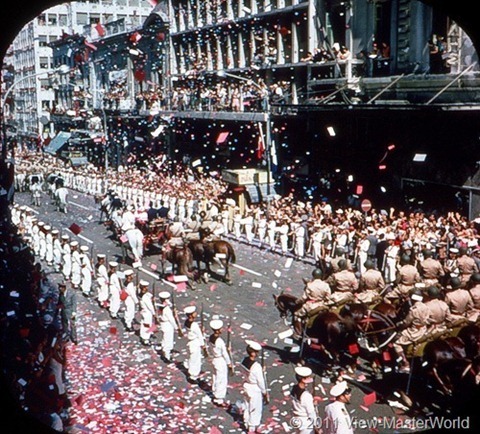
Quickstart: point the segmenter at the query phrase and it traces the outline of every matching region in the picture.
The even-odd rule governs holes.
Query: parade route
[[[67,344],[66,384],[71,405],[69,409],[70,425],[68,432],[115,433],[225,433],[244,432],[238,416],[233,409],[217,408],[211,401],[211,360],[203,360],[201,383],[197,385],[188,383],[184,364],[187,350],[185,338],[175,337],[174,363],[166,365],[159,355],[159,337],[155,336],[152,347],[143,347],[137,334],[139,326],[138,319],[134,326],[135,333],[127,333],[121,319],[111,319],[107,311],[99,307],[95,299],[82,296],[78,289],[78,345]],[[311,275],[312,265],[240,243],[232,241],[238,260],[231,271],[233,282],[231,286],[215,279],[197,285],[197,290],[188,289],[184,282],[176,283],[159,275],[161,264],[158,256],[145,256],[136,272],[138,276],[149,281],[155,295],[164,290],[173,291],[181,322],[185,320],[184,307],[193,304],[202,310],[204,324],[209,335],[208,322],[216,317],[231,325],[232,353],[235,364],[235,375],[229,378],[227,400],[233,404],[241,402],[243,377],[238,365],[245,355],[246,340],[250,339],[261,343],[265,351],[265,363],[271,400],[264,408],[262,423],[263,432],[277,433],[292,432],[290,390],[295,381],[294,369],[299,353],[299,343],[292,340],[289,326],[280,318],[272,296],[283,291],[300,296],[303,289],[302,279]],[[99,253],[105,253],[108,259],[118,261],[121,273],[133,266],[131,256],[124,263],[120,247],[111,239],[111,233],[99,220],[99,210],[95,208],[92,197],[75,192],[77,207],[67,214],[56,212],[47,194],[42,195],[41,207],[35,208],[40,219],[90,247],[92,258]],[[353,387],[351,415],[364,420],[375,418],[404,417],[402,403],[393,396],[382,396],[382,386],[371,388],[363,371],[347,374]],[[329,402],[328,392],[338,372],[327,370],[313,357],[305,361],[316,373],[315,393],[317,397],[319,417],[323,417],[324,406]],[[16,194],[17,203],[31,206],[29,194]],[[82,230],[76,235],[68,229],[74,223]],[[49,278],[59,282],[61,275],[49,272]],[[376,432],[396,432],[385,426]],[[398,407],[387,405],[389,401],[398,403]]]

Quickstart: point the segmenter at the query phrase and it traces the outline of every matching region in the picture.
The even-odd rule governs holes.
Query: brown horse
[[[456,385],[464,376],[458,374],[466,375],[472,367],[477,367],[476,361],[480,360],[480,327],[474,323],[461,328],[456,336],[440,337],[433,340],[427,343],[424,349],[422,357],[424,371],[428,376],[432,376],[436,381],[444,393],[451,394]]]
[[[310,348],[319,350],[330,358],[331,362],[351,366],[356,366],[357,343],[356,330],[355,324],[350,320],[342,317],[334,311],[324,311],[316,315],[312,322],[306,326],[304,339],[308,339],[312,342]],[[293,316],[295,311],[299,305],[298,300],[295,296],[285,293],[278,295],[273,295],[275,301],[275,305],[279,312],[281,317],[286,319],[291,315],[293,327]]]
[[[191,288],[195,288],[194,278],[194,274],[192,273],[193,265],[193,256],[192,252],[188,246],[172,246],[167,243],[163,248],[161,258],[162,256],[162,267],[163,275],[165,270],[164,261],[166,260],[172,264],[172,273],[174,274],[183,275],[187,276],[189,280],[188,283]]]
[[[225,270],[224,281],[230,285],[232,282],[230,276],[229,265],[236,262],[236,256],[233,247],[229,242],[219,239],[207,239],[211,232],[207,229],[203,228],[199,230],[200,240],[190,240],[188,246],[192,252],[193,258],[197,263],[198,271],[201,272],[200,267],[201,262],[205,263],[207,273],[212,274],[211,265],[215,262]]]

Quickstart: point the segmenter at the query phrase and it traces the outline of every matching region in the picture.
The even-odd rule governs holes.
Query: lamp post
[[[5,105],[8,98],[10,94],[16,86],[22,82],[35,77],[46,74],[56,73],[65,74],[69,72],[70,68],[66,65],[60,65],[59,67],[51,69],[41,71],[31,74],[22,77],[13,82],[10,87],[6,91],[1,102],[2,116],[2,130],[3,134],[2,147],[1,160],[5,161],[7,157],[7,147],[6,130],[5,109]]]
[[[269,204],[271,191],[270,185],[271,181],[271,143],[272,139],[271,122],[271,114],[269,96],[267,89],[263,87],[256,82],[248,78],[234,74],[224,71],[218,71],[216,76],[223,77],[230,77],[242,81],[246,82],[256,87],[261,93],[263,98],[264,120],[266,124],[265,142],[265,146],[267,165],[267,205]]]

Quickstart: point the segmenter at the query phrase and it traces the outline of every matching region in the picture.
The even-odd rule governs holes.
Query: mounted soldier
[[[312,280],[308,281],[305,281],[304,293],[297,301],[298,307],[296,311],[295,311],[293,324],[296,333],[301,336],[306,322],[311,317],[323,310],[327,310],[332,304],[330,286],[323,279],[324,274],[321,269],[317,268],[312,271]]]

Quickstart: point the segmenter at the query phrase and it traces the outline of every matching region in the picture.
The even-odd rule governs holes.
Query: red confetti
[[[359,353],[359,348],[357,344],[352,344],[348,346],[348,351],[349,349],[350,354],[354,355]]]
[[[102,365],[105,367],[111,367],[112,365],[112,361],[110,357],[106,357],[102,359]]]
[[[375,390],[373,392],[363,397],[363,404],[368,407],[369,406],[375,403],[377,399]]]
[[[117,328],[115,327],[110,327],[109,331],[111,335],[112,334],[116,334],[117,332]]]
[[[185,291],[186,289],[186,282],[180,282],[176,284],[178,285],[177,286],[176,289],[180,291]]]

